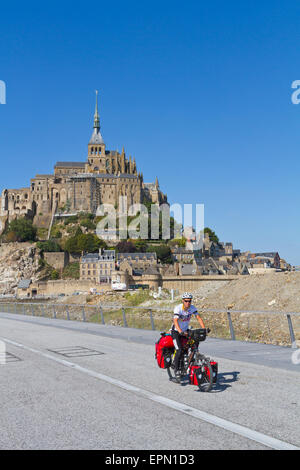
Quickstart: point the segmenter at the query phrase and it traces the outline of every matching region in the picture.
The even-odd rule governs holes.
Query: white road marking
[[[111,377],[80,366],[74,363],[58,358],[46,353],[2,337],[3,341],[51,360],[70,368],[77,370],[90,376],[104,381],[127,391],[135,393],[148,399],[198,419],[209,423],[249,439],[276,450],[300,450],[300,448],[286,442],[274,438],[246,427],[194,408],[148,391]]]

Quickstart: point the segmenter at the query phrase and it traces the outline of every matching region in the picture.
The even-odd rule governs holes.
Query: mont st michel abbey
[[[100,131],[100,122],[98,110],[98,97],[96,91],[96,103],[92,136],[88,144],[87,158],[85,162],[57,162],[54,167],[54,174],[38,174],[30,180],[30,187],[17,189],[4,189],[1,195],[0,208],[0,223],[2,231],[5,227],[6,223],[20,216],[32,218],[35,225],[45,227],[50,225],[52,215],[57,212],[74,213],[83,211],[95,214],[100,204],[111,204],[117,209],[120,196],[127,198],[127,207],[137,203],[141,203],[146,200],[155,203],[161,204],[167,202],[167,196],[160,191],[158,180],[153,183],[144,183],[143,178],[143,172],[138,172],[135,158],[126,158],[124,147],[121,153],[107,149]]]

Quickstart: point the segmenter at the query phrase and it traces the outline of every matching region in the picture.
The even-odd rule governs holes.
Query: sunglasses
[[[184,302],[188,302],[191,303],[191,299],[183,299]]]

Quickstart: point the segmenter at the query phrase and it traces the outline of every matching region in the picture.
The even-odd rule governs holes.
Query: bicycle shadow
[[[231,384],[238,381],[240,372],[238,371],[231,371],[233,372],[228,372],[218,373],[217,383],[215,384],[214,385],[211,391],[211,393],[219,393],[224,391],[227,389],[232,387],[232,385]]]
[[[212,391],[211,389],[210,393],[220,393],[233,386],[231,384],[238,381],[240,372],[238,371],[233,371],[231,372],[226,372],[218,373],[218,376],[217,381],[213,386]],[[190,378],[186,377],[182,380],[181,385],[185,386],[190,384],[189,379]],[[201,393],[202,393],[198,388],[194,391]]]

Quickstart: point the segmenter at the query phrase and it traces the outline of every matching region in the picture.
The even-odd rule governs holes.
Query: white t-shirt
[[[172,318],[177,318],[179,326],[182,331],[187,331],[192,315],[198,315],[198,312],[196,308],[192,305],[191,305],[185,310],[184,311],[183,304],[178,304],[174,309],[174,317]],[[175,328],[174,324],[173,326],[173,330]]]

